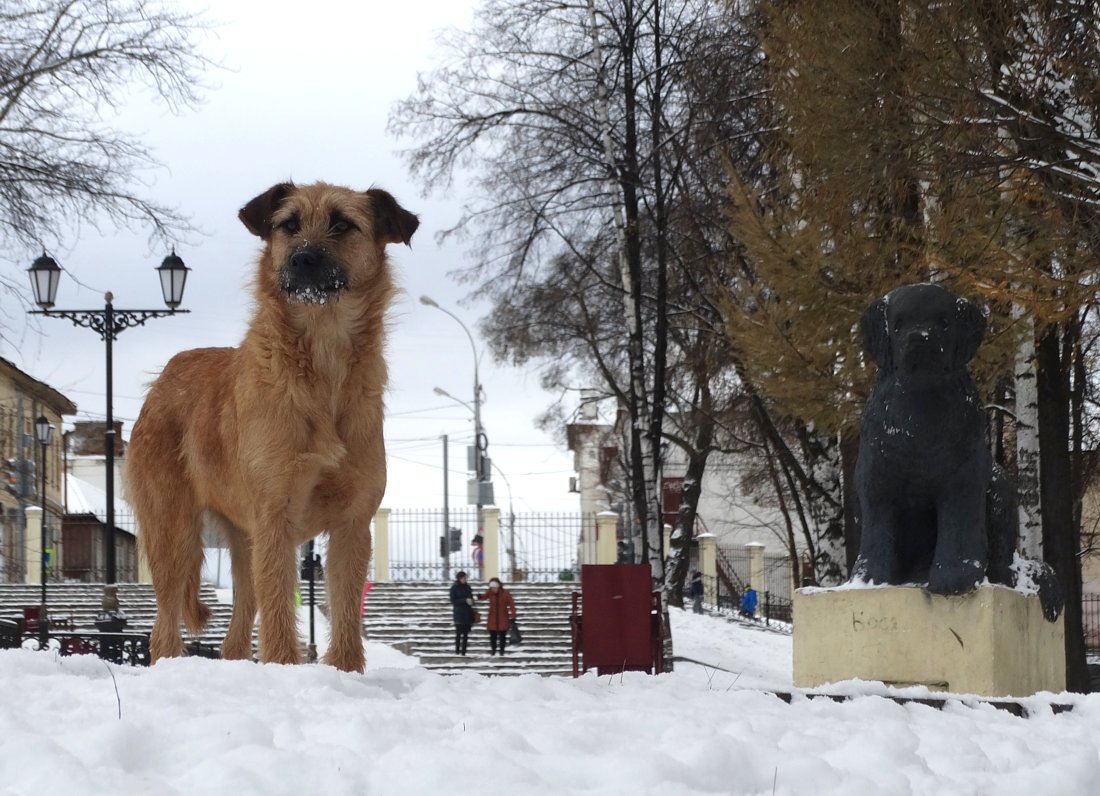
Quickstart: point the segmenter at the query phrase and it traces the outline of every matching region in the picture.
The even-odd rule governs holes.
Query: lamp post
[[[509,496],[509,544],[508,551],[513,580],[516,573],[515,552],[515,517],[513,507],[512,489],[505,473],[496,463],[490,459],[491,464],[505,481]],[[466,402],[437,386],[432,389],[435,394],[449,399],[463,406],[467,409],[473,411],[472,407]],[[446,435],[444,435],[444,457],[445,485],[447,464],[446,453]],[[445,503],[445,523],[446,521],[446,501]],[[445,487],[445,502],[446,500],[446,485]]]
[[[106,345],[106,417],[105,440],[106,465],[105,484],[107,507],[105,542],[106,583],[116,583],[116,562],[114,510],[114,468],[115,434],[113,412],[113,342],[121,332],[128,328],[145,324],[149,319],[190,312],[179,309],[189,269],[173,250],[157,269],[167,310],[125,310],[114,308],[112,292],[105,293],[105,308],[92,310],[53,310],[61,271],[57,263],[45,253],[35,261],[28,270],[36,304],[41,308],[31,313],[51,317],[67,318],[77,326],[89,328],[98,333]]]
[[[42,515],[40,525],[41,567],[40,571],[41,589],[41,604],[39,616],[39,639],[40,649],[45,649],[48,643],[47,590],[47,570],[46,561],[47,539],[47,499],[46,495],[47,473],[47,450],[52,438],[54,427],[45,416],[39,416],[35,423],[37,439],[41,447],[41,486],[40,495]]]
[[[309,619],[309,640],[307,657],[310,663],[317,662],[317,649],[315,639],[315,620],[314,616],[315,604],[315,552],[314,539],[310,539],[307,544],[307,554],[308,561],[307,565],[308,587]]]
[[[483,509],[482,482],[489,479],[488,468],[483,465],[488,445],[488,441],[482,427],[480,410],[481,400],[481,384],[479,378],[479,354],[472,334],[463,321],[457,315],[442,307],[427,295],[421,295],[419,299],[421,304],[437,309],[454,319],[462,328],[470,341],[474,362],[474,396],[473,405],[475,440],[475,471],[477,483],[477,499],[476,503],[477,513],[478,534],[483,534]],[[443,534],[448,535],[448,530],[445,526]]]

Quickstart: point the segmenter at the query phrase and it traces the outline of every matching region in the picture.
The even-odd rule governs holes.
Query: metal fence
[[[1100,595],[1094,594],[1084,594],[1082,600],[1082,621],[1087,655],[1091,657],[1100,657]]]
[[[596,561],[595,516],[575,513],[533,513],[501,516],[501,550],[505,558],[501,563],[500,572],[509,574],[512,581],[546,582],[573,581],[580,579],[579,561]],[[514,565],[511,557],[510,550],[514,550]]]
[[[421,581],[448,580],[461,570],[469,572],[472,578],[480,578],[485,568],[481,529],[476,508],[463,507],[449,511],[445,523],[442,509],[394,509],[389,514],[389,566],[391,579],[395,581]],[[500,514],[497,570],[502,580],[509,582],[524,581],[547,582],[579,579],[578,556],[582,554],[582,539],[595,539],[595,533],[581,533],[594,525],[594,517],[573,513],[530,513],[510,515]]]
[[[793,566],[790,557],[781,553],[763,553],[764,583],[752,583],[750,555],[746,548],[718,545],[718,581],[716,585],[719,607],[736,609],[746,587],[751,585],[758,593],[758,612],[768,619],[790,622],[792,615]]]

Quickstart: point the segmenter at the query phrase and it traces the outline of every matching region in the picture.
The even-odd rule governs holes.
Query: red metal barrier
[[[660,593],[652,591],[651,570],[648,565],[617,564],[613,565],[586,565],[582,567],[582,590],[579,595],[574,591],[571,624],[574,677],[594,667],[600,675],[629,671],[662,672],[664,668],[660,603]]]

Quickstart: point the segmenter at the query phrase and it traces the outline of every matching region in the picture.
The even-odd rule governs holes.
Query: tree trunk
[[[1062,358],[1061,343],[1064,329],[1059,325],[1051,325],[1040,337],[1037,350],[1038,368],[1037,376],[1038,424],[1040,443],[1040,481],[1042,512],[1042,543],[1045,561],[1053,567],[1064,590],[1065,600],[1064,616],[1067,689],[1086,693],[1090,687],[1085,652],[1081,599],[1082,588],[1079,555],[1079,528],[1074,524],[1073,509],[1074,501],[1071,460],[1069,448],[1070,430],[1069,377],[1072,364]]]
[[[1012,316],[1025,325],[1026,331],[1015,358],[1015,402],[1017,457],[1017,484],[1019,519],[1018,551],[1025,557],[1040,561],[1043,557],[1040,488],[1040,461],[1038,415],[1038,402],[1035,367],[1035,338],[1034,317],[1024,314],[1019,305],[1013,305]]]
[[[624,11],[625,20],[620,35],[624,138],[622,153],[616,153],[611,136],[610,103],[594,0],[588,0],[587,5],[592,43],[591,57],[597,80],[597,112],[601,120],[603,157],[615,209],[620,271],[624,294],[624,320],[628,333],[628,358],[630,375],[629,404],[631,418],[630,455],[633,505],[643,529],[643,555],[650,565],[654,588],[661,593],[666,671],[672,671],[673,650],[665,578],[661,500],[659,479],[665,355],[667,338],[665,303],[667,299],[664,254],[658,258],[657,289],[657,324],[653,335],[654,388],[651,401],[646,370],[646,331],[643,304],[644,277],[640,222],[637,82],[634,73],[638,26],[643,15],[637,13],[632,0],[626,0]],[[653,3],[653,47],[660,53],[660,3]]]
[[[684,604],[683,593],[690,562],[691,543],[695,536],[695,526],[703,478],[715,435],[715,424],[710,413],[700,413],[697,423],[697,431],[693,448],[690,452],[684,480],[680,506],[675,527],[672,534],[666,576],[666,589],[669,605],[682,608]]]

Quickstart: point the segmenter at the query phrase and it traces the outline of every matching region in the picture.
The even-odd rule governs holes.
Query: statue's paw
[[[881,585],[895,583],[891,567],[884,562],[860,556],[853,567],[850,581]]]
[[[928,590],[933,593],[947,595],[959,595],[968,593],[976,588],[985,576],[985,565],[978,562],[967,562],[963,561],[947,566],[939,564],[934,564],[929,575]]]

